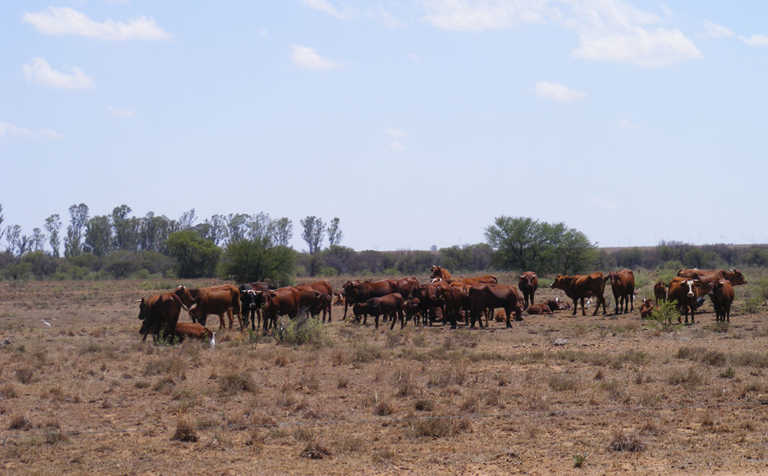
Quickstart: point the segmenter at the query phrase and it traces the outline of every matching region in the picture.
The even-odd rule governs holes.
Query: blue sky
[[[66,217],[69,204],[86,202],[95,216],[125,202],[140,216],[151,210],[174,218],[193,207],[202,218],[217,213],[262,211],[294,220],[295,247],[302,249],[298,220],[305,215],[340,216],[345,245],[360,249],[421,249],[484,241],[483,231],[497,215],[529,216],[578,228],[601,246],[651,245],[664,241],[768,243],[764,207],[766,128],[763,117],[768,107],[768,2],[687,1],[649,2],[614,0],[311,0],[206,2],[121,0],[78,0],[53,3],[31,0],[0,2],[0,165],[0,198],[7,224],[21,224],[27,234],[53,212]]]

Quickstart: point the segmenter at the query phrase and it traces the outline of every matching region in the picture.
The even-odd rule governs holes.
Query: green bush
[[[213,276],[221,251],[212,241],[202,238],[195,230],[186,230],[177,232],[171,234],[167,241],[168,252],[177,260],[178,276],[183,278],[206,277]]]
[[[273,246],[268,238],[251,240],[241,240],[229,245],[225,251],[221,261],[219,274],[239,282],[258,281],[269,279],[281,285],[291,283],[295,264],[295,250],[284,246]]]
[[[654,309],[651,315],[651,319],[656,322],[666,331],[672,330],[680,318],[680,314],[677,308],[676,302],[672,301],[664,301],[659,306]]]
[[[310,344],[316,346],[328,345],[330,341],[322,324],[318,319],[312,318],[298,318],[294,319],[280,319],[275,336],[280,344],[290,345],[299,346],[297,345]]]

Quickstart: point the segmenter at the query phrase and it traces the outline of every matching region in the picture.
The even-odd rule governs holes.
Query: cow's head
[[[437,265],[432,265],[431,267],[431,271],[430,278],[442,278],[443,276],[441,267]]]
[[[139,312],[138,319],[143,320],[145,320],[149,313],[149,309],[147,304],[146,303],[144,298],[140,298],[142,299],[135,301],[139,303]]]
[[[531,272],[525,272],[520,275],[519,279],[521,283],[523,282],[527,284],[528,287],[532,288],[537,277],[535,273]]]
[[[551,285],[551,288],[556,289],[564,289],[566,286],[566,276],[559,274],[558,274],[554,280]]]
[[[180,284],[174,292],[181,300],[184,305],[188,306],[192,305],[194,300],[191,294],[189,289],[182,284]]]
[[[734,268],[729,270],[724,273],[725,277],[730,281],[732,285],[743,285],[747,283],[744,276],[740,270]]]

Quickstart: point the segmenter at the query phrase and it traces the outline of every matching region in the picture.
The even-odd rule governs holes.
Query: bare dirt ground
[[[293,347],[235,329],[218,332],[216,348],[191,340],[175,347],[139,341],[136,298],[169,290],[177,284],[173,280],[148,281],[0,283],[0,472],[7,474],[104,473],[113,474],[609,474],[618,472],[652,474],[768,473],[768,351],[768,324],[764,307],[755,315],[734,314],[730,326],[716,326],[709,302],[695,325],[664,332],[635,313],[620,316],[572,317],[568,311],[551,316],[527,316],[508,330],[495,321],[488,330],[452,330],[442,327],[374,330],[340,320],[343,308],[334,307],[333,323],[323,327],[320,343]],[[218,331],[218,318],[210,316],[207,326]],[[172,440],[176,432],[197,441]],[[546,288],[537,297],[561,295]]]

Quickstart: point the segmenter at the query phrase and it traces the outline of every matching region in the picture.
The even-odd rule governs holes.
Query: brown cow
[[[649,299],[644,298],[641,305],[640,310],[640,314],[642,319],[650,317],[655,307],[653,302]]]
[[[654,288],[655,303],[658,305],[662,302],[667,300],[667,285],[662,281],[660,280],[655,283]]]
[[[231,330],[233,323],[233,314],[237,316],[240,323],[241,330],[244,330],[244,323],[240,309],[241,303],[239,288],[233,285],[226,284],[204,288],[195,288],[189,289],[180,284],[174,292],[188,308],[188,311],[193,322],[199,322],[204,325],[208,315],[213,314],[219,316],[220,322],[220,329],[225,328],[224,316],[225,312],[229,320],[229,327]]]
[[[528,270],[520,275],[518,283],[518,287],[523,294],[524,300],[524,308],[528,309],[529,305],[534,305],[534,299],[535,293],[538,287],[538,279],[536,273]]]
[[[147,334],[152,333],[155,342],[160,338],[173,338],[181,309],[185,307],[180,298],[175,293],[166,293],[158,295],[152,296],[146,299],[142,298],[138,300],[140,309],[138,319],[142,320],[142,325],[139,332],[143,335],[142,341],[145,341]]]
[[[398,293],[391,293],[384,296],[369,298],[366,302],[368,312],[374,316],[376,329],[378,329],[379,317],[381,315],[389,316],[391,322],[390,329],[393,329],[396,321],[400,318],[401,324],[401,330],[405,324],[402,310],[404,301],[402,295]],[[363,323],[365,325],[367,317]]]
[[[747,284],[747,283],[742,272],[734,268],[728,270],[720,269],[715,269],[703,270],[696,268],[691,268],[687,269],[682,269],[678,271],[677,276],[692,279],[698,279],[707,282],[715,281],[721,279],[729,280],[732,286]]]
[[[354,281],[348,281],[343,285],[345,300],[345,310],[343,320],[346,318],[347,310],[350,304],[354,305],[356,303],[365,302],[372,297],[380,297],[397,291],[396,290],[392,281],[388,280],[373,281],[369,280],[363,281],[356,280]]]
[[[628,269],[623,269],[616,272],[609,272],[607,278],[610,282],[615,302],[615,314],[618,315],[623,305],[623,313],[627,313],[633,310],[634,293],[635,281],[633,272]]]
[[[420,317],[422,313],[422,308],[420,299],[416,297],[412,297],[404,302],[403,311],[405,315],[406,321],[413,320],[414,327],[420,325]]]
[[[469,286],[455,283],[447,285],[443,282],[437,282],[433,285],[437,288],[437,298],[444,304],[444,319],[448,319],[450,322],[455,323],[457,319],[461,315],[461,311],[469,311],[469,298],[468,294]]]
[[[460,282],[470,286],[484,284],[498,284],[498,279],[494,275],[486,275],[471,277],[452,278],[451,273],[446,269],[436,265],[432,265],[430,276],[433,282],[440,280],[450,283],[455,282]]]
[[[432,265],[431,270],[430,279],[442,279],[446,281],[451,281],[452,277],[451,273],[446,269],[441,267],[442,266]]]
[[[308,286],[313,289],[323,294],[323,293],[333,297],[333,289],[329,282],[325,280],[318,280],[310,282],[297,285],[300,286]],[[325,317],[327,312],[328,318],[328,322],[331,322],[332,302],[327,302],[327,308],[323,310],[323,322],[325,322]]]
[[[178,322],[175,328],[176,333],[179,337],[180,341],[187,337],[191,338],[212,340],[216,334],[200,324],[196,323]]]
[[[264,321],[264,330],[266,331],[270,325],[276,325],[278,316],[283,315],[287,315],[292,319],[301,314],[305,314],[312,309],[317,308],[322,299],[321,293],[309,287],[294,287],[288,286],[265,292],[265,303],[263,311]]]
[[[396,292],[402,295],[404,299],[408,299],[412,296],[413,292],[420,284],[417,278],[413,277],[407,277],[399,279],[395,280],[392,280]]]
[[[529,315],[546,314],[551,314],[553,313],[550,307],[547,304],[541,303],[539,304],[532,304],[528,307],[526,311],[527,311]]]
[[[734,299],[734,291],[730,281],[723,279],[713,282],[713,289],[710,295],[716,315],[716,321],[730,321],[730,311],[732,303]]]
[[[603,314],[607,313],[604,295],[604,290],[606,282],[601,272],[597,272],[587,275],[558,275],[550,287],[563,290],[567,296],[573,300],[573,315],[576,315],[578,307],[578,300],[581,300],[582,311],[582,315],[585,316],[585,298],[592,297],[596,297],[598,301],[594,311],[593,316],[597,315],[601,302],[603,307]]]
[[[418,298],[421,306],[421,312],[425,325],[428,320],[430,327],[435,320],[442,319],[445,314],[444,309],[445,302],[441,296],[438,296],[438,291],[439,287],[435,284],[431,283],[427,283],[421,285],[413,291],[413,297]]]
[[[688,324],[688,314],[689,308],[691,313],[691,323],[695,323],[694,317],[697,299],[706,296],[712,289],[712,283],[699,280],[680,277],[676,277],[670,282],[668,290],[668,300],[677,302],[680,313],[685,315],[685,323]],[[680,317],[678,317],[678,322],[681,322]]]
[[[482,329],[482,314],[487,308],[492,310],[498,307],[503,307],[505,311],[507,328],[511,328],[510,317],[510,313],[514,310],[516,322],[522,320],[522,299],[517,289],[513,286],[499,285],[478,285],[470,287],[468,292],[471,308],[471,320],[470,327],[473,328],[476,321],[480,318],[480,326]],[[456,323],[454,318],[451,322],[452,328],[456,328]]]

